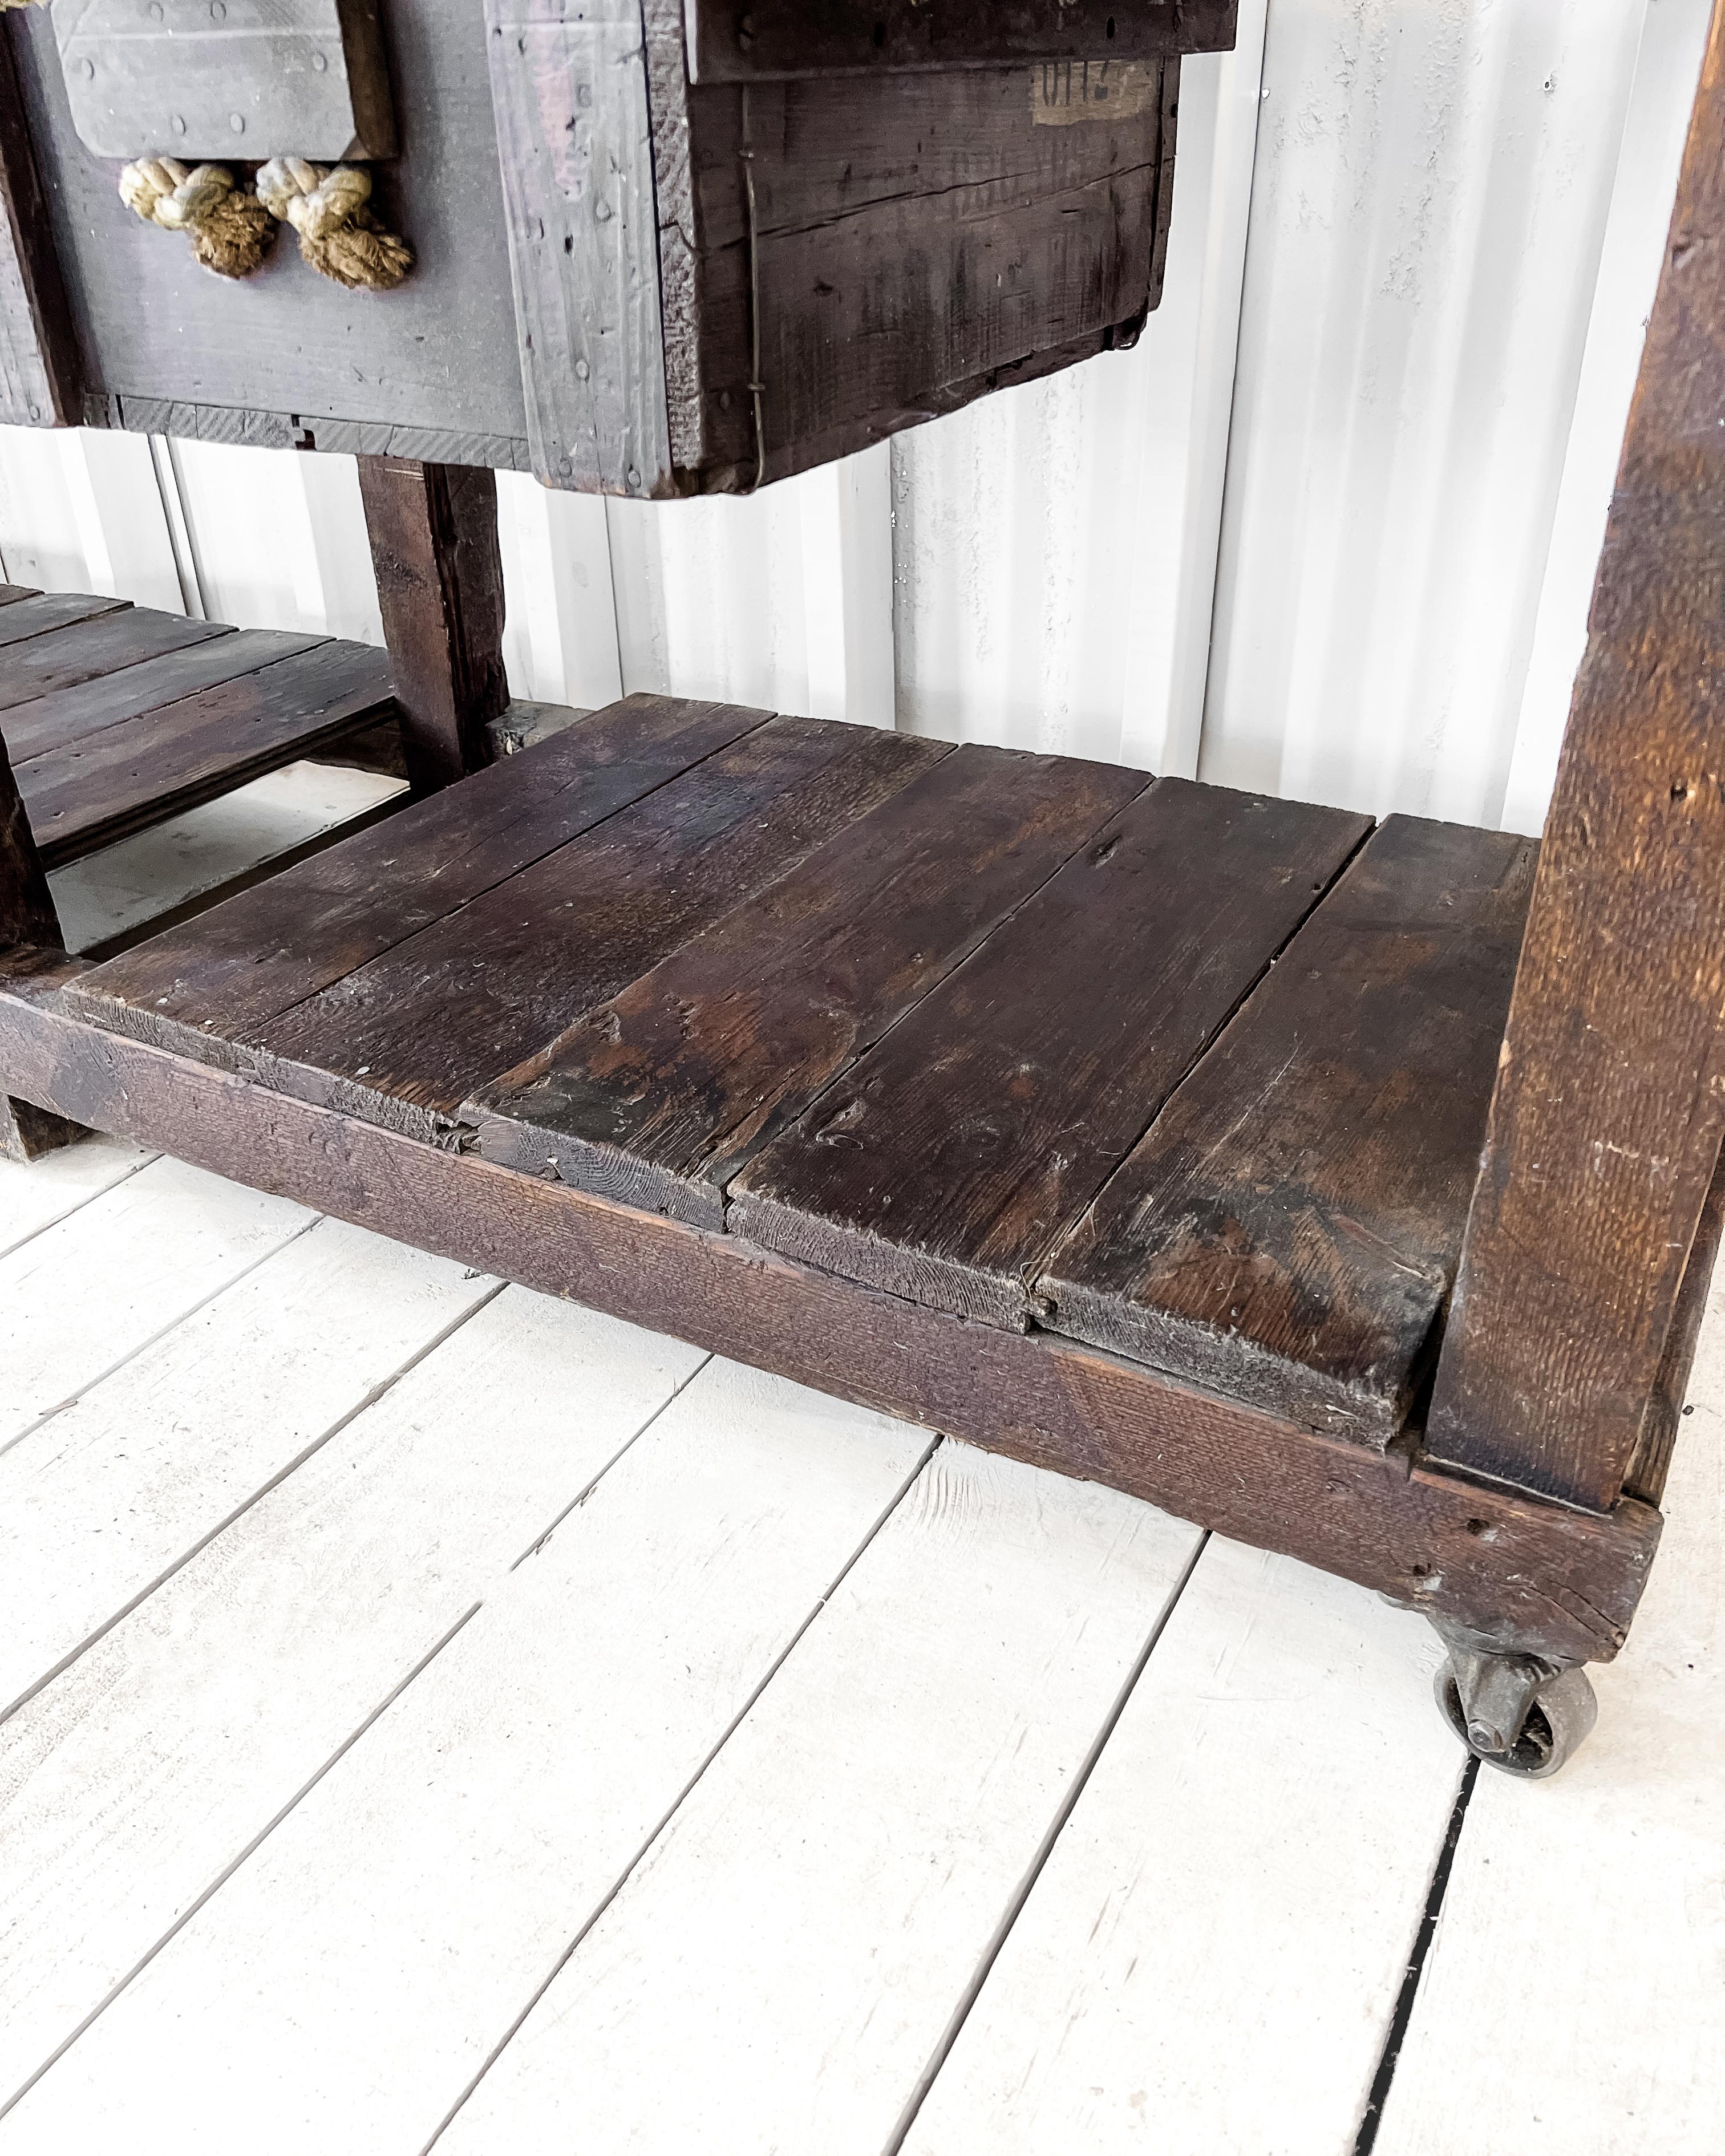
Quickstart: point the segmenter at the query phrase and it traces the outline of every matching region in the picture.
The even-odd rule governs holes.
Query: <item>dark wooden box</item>
[[[374,167],[377,211],[416,250],[415,272],[391,293],[351,292],[311,272],[285,235],[254,276],[228,281],[199,270],[182,238],[141,223],[117,197],[118,164],[89,150],[74,127],[52,14],[36,8],[1,18],[0,137],[12,213],[0,235],[0,418],[16,424],[93,423],[212,439],[531,469],[552,486],[650,496],[744,489],[845,454],[985,393],[1132,341],[1158,296],[1170,206],[1179,54],[1232,44],[1235,0],[757,0],[748,8],[670,0],[385,0],[380,18],[398,154]],[[296,150],[250,135],[247,159]]]

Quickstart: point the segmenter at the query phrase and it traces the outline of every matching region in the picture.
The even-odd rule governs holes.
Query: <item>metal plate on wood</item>
[[[191,160],[262,160],[280,153],[327,161],[393,155],[396,141],[374,0],[59,0],[54,18],[69,99],[78,136],[98,157],[121,159],[165,153]]]
[[[1008,65],[1025,59],[1111,59],[1117,63],[1233,48],[1238,0],[685,0],[690,73],[692,80],[743,82],[767,78],[883,70]]]

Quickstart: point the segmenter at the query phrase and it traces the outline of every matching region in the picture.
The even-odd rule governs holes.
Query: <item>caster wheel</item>
[[[1483,1763],[1500,1771],[1527,1779],[1543,1779],[1559,1772],[1591,1731],[1597,1717],[1597,1697],[1584,1669],[1558,1670],[1522,1658],[1466,1658],[1476,1669],[1459,1675],[1454,1659],[1440,1669],[1434,1684],[1439,1709],[1461,1742]],[[1508,1670],[1520,1663],[1519,1682],[1513,1686],[1517,1718],[1507,1728],[1502,1716],[1493,1717],[1488,1702],[1491,1693],[1478,1681],[1477,1662],[1489,1659]],[[1469,1703],[1464,1702],[1463,1675],[1472,1677],[1468,1686]]]

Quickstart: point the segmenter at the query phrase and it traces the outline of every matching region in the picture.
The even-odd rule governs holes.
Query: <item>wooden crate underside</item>
[[[1120,769],[667,699],[632,698],[93,969],[59,957],[15,962],[0,1003],[0,1089],[399,1236],[1023,1457],[1116,1484],[1217,1528],[1343,1572],[1430,1614],[1571,1659],[1608,1657],[1622,1638],[1657,1536],[1658,1514],[1632,1498],[1594,1516],[1430,1471],[1420,1459],[1420,1405],[1460,1248],[1531,881],[1531,841],[1397,817],[1386,822]]]

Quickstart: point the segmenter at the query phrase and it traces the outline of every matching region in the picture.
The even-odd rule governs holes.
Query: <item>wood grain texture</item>
[[[26,1101],[13,1100],[0,1093],[0,1158],[16,1165],[33,1164],[78,1142],[90,1134],[80,1127]]]
[[[91,594],[39,593],[19,601],[0,612],[0,650],[74,624],[93,621],[96,617],[131,610],[131,602]],[[0,699],[8,703],[43,692],[33,683],[28,670],[32,654],[13,649],[0,660]],[[13,685],[25,683],[20,695]],[[179,617],[163,616],[162,620],[179,620]]]
[[[77,966],[13,970],[0,994],[0,1085],[112,1134],[135,1137],[432,1250],[657,1328],[834,1394],[1052,1469],[1108,1483],[1208,1527],[1341,1573],[1424,1613],[1563,1659],[1609,1659],[1621,1645],[1658,1542],[1659,1514],[1630,1499],[1601,1518],[1324,1436],[1055,1337],[976,1326],[794,1265],[746,1244],[411,1140],[86,1024],[64,1009],[63,984]]]
[[[1612,1505],[1634,1457],[1725,1127],[1725,783],[1720,777],[1720,712],[1725,696],[1725,8],[1716,8],[1594,596],[1589,643],[1577,681],[1431,1414],[1434,1452],[1473,1471],[1601,1510]]]
[[[1238,0],[687,0],[691,74],[695,80],[739,82],[776,76],[993,67],[1014,60],[1074,59],[1106,63],[1232,49]]]
[[[213,635],[157,656],[125,665],[115,672],[74,684],[3,710],[0,727],[16,764],[27,760],[304,650],[325,640],[319,637],[261,631]]]
[[[46,426],[77,424],[83,397],[82,368],[18,80],[9,26],[0,25],[0,424]]]
[[[534,471],[546,484],[639,496],[670,491],[672,474],[644,33],[640,0],[594,0],[572,12],[562,0],[486,0],[487,51],[505,193],[509,249]]]
[[[492,754],[489,728],[510,701],[502,653],[504,597],[494,475],[488,470],[424,463],[394,458],[360,457],[358,472],[385,636],[393,664],[408,774],[416,793],[427,793],[489,763]]]
[[[40,594],[33,588],[0,583],[0,606],[7,605],[23,598],[37,597]]]
[[[391,669],[385,655],[366,645],[330,640],[175,702],[36,756],[18,767],[18,780],[44,862],[54,868],[339,742],[393,712]]]
[[[945,745],[865,729],[783,717],[747,735],[654,794],[303,1002],[244,1034],[239,1060],[266,1083],[435,1142],[470,1143],[470,1130],[454,1127],[467,1096],[552,1042],[578,1019],[902,788],[946,753]]]
[[[1379,829],[1060,1250],[1039,1285],[1056,1327],[1341,1437],[1382,1446],[1403,1429],[1455,1273],[1532,879],[1534,843],[1510,835],[1396,816]]]
[[[737,1233],[810,1264],[974,1318],[1022,1327],[1035,1311],[1033,1286],[1047,1258],[1319,897],[1370,827],[1366,818],[1164,778],[1123,811],[773,1144],[757,1155],[731,1186],[726,1219]]]
[[[598,999],[580,1026],[474,1100],[480,1150],[489,1157],[712,1227],[721,1224],[728,1179],[954,967],[1147,783],[1144,774],[1105,765],[968,746],[952,752],[754,901],[608,1000]]]
[[[0,738],[0,951],[17,943],[59,947],[61,941],[58,919],[39,848],[3,738]]]
[[[14,618],[49,604],[44,598],[30,600],[0,613],[0,726],[12,740],[9,711],[24,704],[35,705],[60,691],[106,679],[159,656],[228,642],[233,633],[223,626],[113,601],[79,601],[92,609],[87,618],[80,618],[69,603],[66,626],[44,615],[43,629],[18,641],[6,644],[6,629]],[[21,762],[32,755],[27,731],[16,757]]]
[[[732,706],[635,696],[403,811],[381,827],[354,837],[85,976],[79,992],[106,1024],[206,1056],[214,1049],[208,1034],[239,1039],[661,786],[695,763],[766,723],[769,714]]]
[[[1626,1494],[1655,1506],[1661,1503],[1676,1450],[1699,1337],[1725,1228],[1725,1157],[1722,1157],[1710,1184],[1672,1314],[1637,1445],[1624,1481]]]

